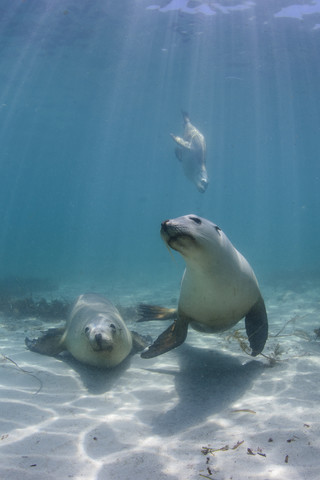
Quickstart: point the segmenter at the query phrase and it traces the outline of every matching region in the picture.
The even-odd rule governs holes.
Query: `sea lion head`
[[[89,323],[84,326],[84,334],[91,347],[93,351],[98,352],[113,352],[115,342],[118,335],[117,329],[116,325],[109,320],[106,316],[102,314],[98,314],[95,318],[91,319]]]
[[[225,236],[220,228],[212,222],[193,214],[184,216],[162,222],[161,227],[161,236],[167,245],[178,252],[184,257],[186,261],[193,259],[196,263],[201,264],[211,260],[211,258],[217,256],[223,245]]]
[[[208,175],[206,170],[205,168],[201,168],[195,180],[195,183],[197,188],[200,193],[204,193],[205,192],[207,188],[209,183],[208,179]]]

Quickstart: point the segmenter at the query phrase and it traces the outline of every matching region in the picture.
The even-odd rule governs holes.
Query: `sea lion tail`
[[[137,310],[139,317],[138,322],[148,321],[155,320],[167,320],[171,319],[176,318],[177,314],[177,309],[161,307],[159,306],[144,304],[138,304]]]

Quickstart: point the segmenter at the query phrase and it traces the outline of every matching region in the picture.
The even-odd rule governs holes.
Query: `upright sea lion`
[[[142,337],[137,333],[129,331],[118,310],[113,304],[103,297],[95,294],[85,294],[79,296],[72,308],[65,327],[50,329],[42,337],[32,340],[25,338],[26,346],[32,351],[48,355],[56,355],[65,350],[69,351],[76,359],[85,364],[102,368],[114,367],[123,361],[131,351],[142,351],[148,344],[146,338]]]
[[[182,112],[184,123],[184,136],[183,138],[170,134],[178,146],[175,150],[175,153],[178,159],[182,164],[186,177],[190,180],[194,182],[198,190],[203,193],[206,189],[208,185],[208,177],[206,167],[206,143],[203,134],[195,127],[191,123],[188,115],[186,112]]]
[[[158,337],[154,343],[140,355],[144,358],[150,358],[164,353],[182,344],[186,338],[189,323],[195,330],[208,333],[218,332],[231,328],[241,319],[245,316],[245,326],[253,356],[258,355],[263,350],[268,334],[268,322],[264,301],[261,295],[256,277],[251,267],[245,258],[239,253],[219,227],[206,219],[192,214],[164,221],[161,226],[161,236],[168,246],[177,251],[185,258],[186,268],[182,279],[178,310],[149,306],[140,306],[141,321],[147,320],[175,318],[174,323]]]

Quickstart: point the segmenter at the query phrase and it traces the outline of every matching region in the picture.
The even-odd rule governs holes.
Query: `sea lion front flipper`
[[[252,351],[251,355],[255,356],[262,352],[268,336],[268,322],[266,310],[263,298],[261,296],[258,301],[251,309],[246,316],[245,321],[246,330],[248,338]]]
[[[36,339],[30,340],[27,336],[25,339],[25,343],[28,349],[35,352],[47,355],[52,356],[56,355],[65,350],[63,341],[63,337],[65,332],[65,327],[61,328],[54,328],[50,329],[46,332],[40,337]]]
[[[148,346],[152,344],[152,339],[150,335],[145,336],[141,335],[134,331],[130,331],[132,338],[132,353],[136,353],[141,351],[148,347]]]
[[[170,135],[176,143],[180,146],[189,150],[191,149],[191,143],[182,138],[178,136],[176,136],[172,134],[170,134]]]
[[[186,339],[189,321],[180,317],[176,321],[160,335],[151,346],[146,349],[141,355],[142,358],[152,358],[167,352],[177,347],[183,343]]]

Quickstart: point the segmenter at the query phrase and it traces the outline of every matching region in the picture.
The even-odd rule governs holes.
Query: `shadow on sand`
[[[81,363],[74,358],[67,352],[63,354],[55,357],[61,359],[73,369],[79,376],[85,388],[93,395],[97,395],[105,393],[112,390],[114,383],[119,381],[119,379],[130,367],[132,355],[130,355],[120,364],[115,367],[108,369],[100,369],[96,367],[92,367]]]
[[[163,374],[173,375],[175,387],[178,397],[178,403],[170,410],[157,416],[153,423],[153,430],[155,434],[168,436],[203,422],[209,416],[223,410],[245,394],[252,384],[254,380],[266,368],[264,364],[256,360],[252,360],[243,365],[238,358],[219,352],[190,346],[186,344],[179,349],[178,359],[180,368],[177,373],[171,370],[151,368],[147,370]]]

